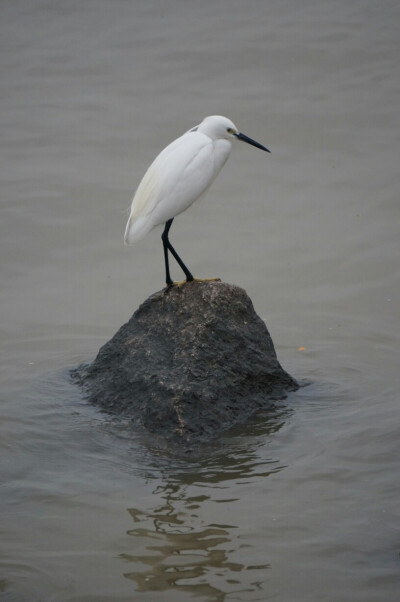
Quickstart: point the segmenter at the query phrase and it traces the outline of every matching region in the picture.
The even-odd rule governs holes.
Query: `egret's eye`
[[[228,126],[227,131],[229,134],[233,134],[234,132],[235,131],[231,128],[229,127]]]

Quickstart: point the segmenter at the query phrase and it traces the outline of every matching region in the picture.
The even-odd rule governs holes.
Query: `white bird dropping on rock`
[[[168,251],[172,254],[186,276],[186,281],[196,280],[172,246],[168,238],[168,234],[174,218],[185,210],[205,193],[229,157],[232,147],[232,140],[239,139],[269,153],[267,148],[241,133],[231,120],[222,116],[208,116],[199,125],[194,127],[170,144],[157,156],[144,175],[134,196],[124,238],[126,244],[131,244],[143,237],[157,225],[166,224],[162,236],[166,275],[166,283],[169,288],[174,284],[170,276]]]

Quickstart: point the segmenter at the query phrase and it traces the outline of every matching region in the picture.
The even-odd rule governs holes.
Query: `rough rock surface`
[[[138,309],[131,318],[99,352],[92,364],[78,367],[74,375],[86,391],[91,402],[114,414],[128,416],[151,432],[171,441],[192,442],[204,441],[238,423],[244,421],[258,409],[267,408],[272,402],[285,397],[286,392],[297,389],[297,383],[279,364],[271,338],[264,323],[256,314],[251,301],[244,290],[238,287],[220,282],[191,282],[180,288],[165,289],[149,297]]]

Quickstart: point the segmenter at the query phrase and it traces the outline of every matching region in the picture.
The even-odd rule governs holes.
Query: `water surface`
[[[1,598],[15,602],[179,600],[391,601],[398,600],[400,536],[399,489],[399,157],[400,77],[398,72],[400,7],[395,1],[234,1],[60,2],[7,0],[0,6],[2,95],[0,124],[2,181],[0,237],[1,411]],[[209,114],[227,114],[243,132],[271,148],[271,156],[239,143],[207,197],[174,221],[170,239],[196,276],[216,276],[245,288],[269,328],[283,367],[306,385],[269,413],[260,415],[194,456],[176,458],[134,434],[128,425],[89,408],[68,378],[68,369],[91,358],[146,297],[163,286],[163,262],[158,230],[130,249],[123,246],[122,237],[131,196],[149,162],[161,148]]]

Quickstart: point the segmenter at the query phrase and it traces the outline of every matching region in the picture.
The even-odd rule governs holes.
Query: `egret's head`
[[[197,127],[192,130],[200,132],[208,136],[213,140],[222,139],[232,140],[236,139],[241,140],[258,148],[267,152],[271,152],[267,148],[240,132],[233,122],[224,116],[215,115],[206,117]]]
[[[204,119],[197,128],[197,132],[198,131],[208,136],[213,140],[220,139],[233,139],[239,132],[233,122],[226,117],[217,115],[212,115],[214,116],[209,116]]]

